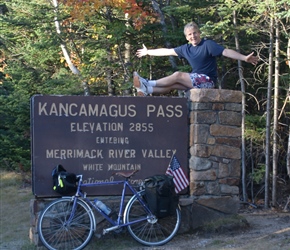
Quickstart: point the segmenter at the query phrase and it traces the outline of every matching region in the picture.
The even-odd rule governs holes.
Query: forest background
[[[224,58],[218,58],[218,88],[223,89],[239,90],[243,92],[242,131],[241,196],[242,201],[257,204],[261,199],[264,208],[284,206],[290,193],[290,141],[289,137],[290,95],[290,11],[289,0],[268,0],[264,1],[250,0],[171,0],[147,0],[143,1],[127,0],[27,0],[0,0],[0,171],[14,171],[29,174],[31,166],[30,143],[30,99],[34,94],[53,95],[89,95],[132,96],[136,95],[132,82],[132,72],[137,71],[148,79],[156,79],[177,71],[191,72],[188,62],[172,57],[151,57],[137,58],[135,52],[144,44],[149,48],[174,47],[187,43],[182,30],[186,23],[194,21],[200,26],[203,37],[208,37],[228,48],[235,49],[246,55],[254,51],[260,60],[257,66]],[[169,96],[183,94],[174,90]]]

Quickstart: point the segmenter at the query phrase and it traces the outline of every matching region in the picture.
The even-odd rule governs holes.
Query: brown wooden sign
[[[176,155],[185,173],[188,174],[188,129],[187,100],[183,98],[146,97],[142,98],[137,97],[79,96],[44,96],[38,95],[31,98],[31,118],[33,191],[34,195],[40,197],[52,197],[57,195],[52,188],[52,179],[51,172],[56,165],[61,164],[67,171],[77,174],[83,174],[85,182],[90,183],[102,181],[118,180],[112,174],[119,171],[125,171],[139,170],[132,180],[133,183],[140,183],[144,178],[156,174],[164,174],[167,168],[173,152],[176,151]],[[107,186],[87,189],[88,195],[110,195],[119,194],[120,187]]]

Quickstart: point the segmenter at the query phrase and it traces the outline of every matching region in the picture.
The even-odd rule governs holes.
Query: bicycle
[[[77,175],[78,183],[75,195],[66,197],[59,198],[48,205],[42,212],[38,221],[38,231],[40,240],[48,249],[77,250],[83,249],[90,241],[96,229],[96,218],[93,209],[109,222],[111,226],[103,229],[103,235],[112,231],[117,231],[126,227],[130,235],[138,242],[147,246],[159,246],[168,243],[176,234],[179,228],[181,221],[181,214],[179,205],[173,214],[163,218],[159,218],[152,213],[146,201],[145,189],[138,190],[131,185],[129,179],[139,170],[128,173],[119,172],[114,174],[124,178],[124,180],[98,183],[83,183],[82,175]],[[87,198],[86,193],[81,191],[81,188],[86,187],[114,185],[119,185],[123,185],[117,219],[115,220],[108,215],[97,206],[95,205],[94,201]],[[127,204],[125,206],[125,200],[128,189],[132,194]]]

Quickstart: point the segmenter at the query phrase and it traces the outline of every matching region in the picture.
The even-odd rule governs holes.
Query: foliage
[[[50,8],[44,5],[40,5],[34,2],[28,3],[20,1],[11,3],[11,7],[6,15],[2,16],[2,26],[3,30],[2,35],[3,39],[1,45],[2,76],[0,88],[0,101],[1,105],[0,116],[1,121],[0,128],[0,135],[2,143],[0,153],[0,162],[1,168],[12,170],[13,169],[30,169],[30,97],[35,94],[78,94],[82,93],[82,89],[71,83],[76,81],[58,59],[59,50],[55,45],[57,42],[57,38],[49,25],[51,16],[46,19],[43,13],[49,12]],[[21,4],[25,4],[25,11],[22,11]],[[26,16],[28,11],[31,16]]]
[[[264,183],[265,171],[265,165],[260,163],[258,167],[254,169],[253,173],[249,174],[249,176],[253,181],[255,184],[259,184]]]
[[[68,10],[71,16],[71,19],[73,22],[77,20],[80,21],[85,21],[89,18],[94,16],[98,12],[104,13],[107,12],[107,8],[121,10],[122,13],[128,15],[132,20],[132,24],[136,29],[140,29],[145,23],[149,22],[153,22],[156,18],[156,14],[152,13],[152,9],[148,5],[148,3],[140,1],[132,0],[101,0],[103,1],[97,0],[81,0],[83,1],[75,0],[64,0],[60,2],[69,7]]]
[[[241,0],[185,1],[166,1],[112,0],[108,1],[90,0],[61,0],[58,7],[54,8],[53,1],[35,0],[1,1],[0,8],[1,33],[0,38],[0,115],[0,137],[2,141],[0,151],[0,168],[12,170],[22,168],[30,170],[30,97],[36,94],[84,95],[84,83],[88,85],[91,95],[134,95],[131,73],[136,70],[144,77],[154,79],[162,77],[176,71],[191,71],[189,65],[183,60],[176,58],[151,57],[137,58],[134,52],[144,44],[149,48],[166,47],[175,47],[187,42],[183,34],[183,27],[187,22],[194,21],[201,27],[202,35],[215,40],[228,48],[235,49],[235,34],[239,34],[240,51],[246,55],[253,51],[262,59],[257,67],[243,63],[243,71],[247,88],[246,98],[247,104],[246,138],[247,144],[247,167],[250,174],[254,166],[255,181],[262,177],[265,161],[265,114],[267,99],[269,23],[269,16],[278,16],[282,27],[280,42],[281,54],[280,63],[280,108],[284,104],[289,88],[289,60],[287,60],[287,50],[289,35],[289,7],[286,0],[264,2],[255,0],[245,1]],[[235,90],[240,90],[237,61],[221,58],[218,61],[219,87]],[[286,142],[289,135],[289,104],[281,112],[279,136],[279,175],[285,177]],[[65,46],[74,65],[80,71],[79,75],[72,74],[63,55],[60,43]],[[232,19],[233,9],[238,13],[238,26],[234,25]],[[55,20],[60,22],[60,32],[56,33]],[[160,9],[158,14],[152,3],[157,4]],[[177,95],[177,91],[170,94]],[[249,175],[249,179],[254,177]]]

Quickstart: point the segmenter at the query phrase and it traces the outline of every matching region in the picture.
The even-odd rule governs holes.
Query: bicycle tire
[[[73,205],[73,201],[71,197],[57,199],[49,204],[43,211],[40,216],[38,220],[38,229],[39,237],[44,246],[51,250],[57,250],[55,249],[64,250],[79,250],[84,248],[88,244],[91,239],[95,229],[94,218],[90,209],[86,203],[80,200],[77,200],[75,213],[74,216],[67,225],[67,222],[71,215]]]
[[[126,207],[124,216],[126,224],[138,219],[147,218],[146,220],[136,223],[127,226],[128,231],[133,238],[140,243],[147,246],[158,246],[163,245],[169,242],[177,233],[181,223],[181,213],[179,207],[174,214],[163,218],[152,217],[145,209],[135,195],[128,203]],[[145,192],[144,190],[139,192],[142,198],[144,196]]]

